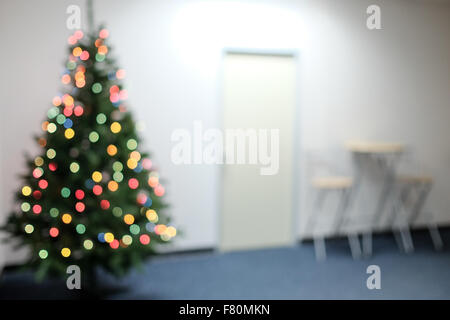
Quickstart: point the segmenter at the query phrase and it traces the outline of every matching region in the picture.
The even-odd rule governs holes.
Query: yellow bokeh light
[[[118,187],[118,183],[117,182],[112,180],[113,181],[109,181],[108,184],[108,189],[113,192],[117,191]]]
[[[116,146],[111,144],[111,146],[110,144],[107,148],[107,151],[108,155],[113,156],[117,154],[117,148]]]
[[[71,252],[72,251],[68,248],[64,248],[61,250],[61,254],[63,257],[67,257],[66,258],[70,256]]]
[[[65,224],[69,224],[72,220],[72,216],[69,214],[67,213],[62,215],[62,220]]]
[[[94,171],[96,172],[93,172],[92,176],[92,180],[93,180],[98,183],[99,182],[102,180],[102,174],[98,171]]]
[[[151,209],[150,209],[146,211],[146,216],[148,220],[154,223],[158,221],[158,216],[155,210]]]
[[[171,237],[171,238],[176,236],[176,228],[172,226],[170,226],[166,228],[165,234],[166,234]]]
[[[76,57],[80,56],[82,52],[82,49],[80,47],[76,47],[75,49],[74,47],[72,54]]]
[[[69,128],[70,129],[66,129],[65,132],[65,137],[68,139],[72,139],[74,137],[75,133],[75,131],[73,129]]]
[[[31,194],[32,190],[29,186],[24,186],[22,189],[22,194],[25,196],[29,196]]]
[[[104,238],[107,243],[112,243],[110,242],[114,241],[114,235],[112,233],[108,232],[106,234],[105,232]]]
[[[67,106],[72,106],[74,104],[74,100],[72,96],[68,95],[66,95],[63,97],[63,101],[66,107]]]
[[[120,123],[116,122],[113,122],[110,127],[111,131],[116,134],[120,132],[121,131],[121,127]]]
[[[137,167],[138,161],[137,163],[136,159],[130,158],[129,160],[128,158],[127,165],[130,169],[135,169]]]
[[[44,163],[44,159],[41,157],[36,157],[35,160],[35,165],[39,167],[43,165]]]
[[[135,220],[134,216],[130,214],[126,214],[123,219],[124,219],[124,222],[129,225],[133,224]]]

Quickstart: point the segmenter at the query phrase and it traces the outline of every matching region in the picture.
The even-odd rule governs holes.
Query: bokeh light
[[[100,201],[100,207],[104,210],[105,210],[109,209],[110,205],[110,202],[108,200],[104,199]]]
[[[42,211],[42,207],[40,205],[36,204],[34,204],[32,209],[34,214],[38,214],[37,215],[41,213]]]
[[[93,242],[90,240],[88,239],[84,241],[83,244],[84,248],[87,250],[91,250],[93,247]]]
[[[133,215],[131,214],[126,214],[123,219],[126,224],[131,225],[134,223],[135,219]]]
[[[58,236],[59,235],[59,231],[58,228],[54,227],[52,227],[51,229],[50,227],[49,234],[50,236],[54,238]]]
[[[82,202],[77,202],[75,205],[75,207],[76,211],[82,213],[85,209],[85,204]]]
[[[77,162],[73,162],[69,165],[71,166],[69,167],[71,172],[73,173],[77,173],[79,171],[80,167],[78,163]]]
[[[129,178],[128,184],[131,190],[132,189],[137,189],[139,187],[139,183],[137,179],[133,178],[131,178],[130,180]]]
[[[107,148],[107,151],[108,155],[113,156],[117,154],[117,148],[116,146],[111,144],[111,146],[110,144]]]
[[[92,190],[93,190],[93,193],[98,196],[102,194],[103,190],[103,188],[99,185],[95,185]]]
[[[70,196],[71,192],[69,188],[65,187],[64,186],[61,190],[61,196],[64,198],[68,198]]]
[[[104,234],[104,240],[108,243],[112,242],[114,239],[114,235],[112,233],[108,232]]]
[[[112,180],[108,182],[108,189],[112,192],[114,192],[118,190],[118,183],[115,181]]]
[[[148,245],[150,242],[150,236],[146,234],[142,234],[139,239],[142,244],[144,245]]]
[[[98,171],[94,171],[92,174],[92,180],[98,183],[99,182],[102,180],[102,174]]]
[[[78,200],[82,200],[84,198],[85,194],[83,190],[79,189],[75,191],[75,196]]]
[[[98,141],[100,136],[99,135],[96,131],[92,131],[89,135],[89,138],[90,142],[95,143]]]
[[[25,196],[29,196],[31,194],[32,190],[29,186],[24,186],[22,189],[22,194]]]
[[[62,218],[63,223],[67,224],[71,223],[72,219],[72,216],[70,214],[66,213],[64,215],[63,213],[61,220]]]
[[[75,135],[75,131],[71,128],[67,129],[66,128],[64,135],[65,133],[65,137],[68,139],[72,139]]]
[[[24,229],[27,234],[31,234],[34,230],[34,229],[33,225],[29,224],[27,224]]]
[[[71,254],[71,250],[68,248],[63,248],[61,251],[61,255],[66,258],[70,256]]]
[[[129,150],[133,150],[136,149],[137,145],[137,141],[134,139],[129,139],[127,142],[127,147]]]
[[[51,149],[48,149],[46,153],[47,157],[47,158],[51,159],[55,158],[56,154],[56,151],[54,149],[50,148]]]
[[[110,130],[114,133],[116,134],[120,132],[121,131],[121,127],[120,123],[116,122],[113,122],[110,127]]]
[[[85,225],[81,224],[77,224],[76,229],[77,233],[80,234],[84,234],[86,232],[86,228]]]
[[[40,258],[44,260],[45,259],[48,257],[48,251],[44,249],[41,249],[38,254]]]

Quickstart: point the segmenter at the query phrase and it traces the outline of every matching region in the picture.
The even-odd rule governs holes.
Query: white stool
[[[399,193],[399,195],[393,206],[393,212],[391,218],[391,222],[394,227],[394,232],[398,245],[402,247],[406,253],[415,251],[414,250],[413,240],[410,234],[410,227],[417,219],[422,211],[427,198],[432,187],[433,181],[431,177],[423,175],[402,175],[397,177],[397,182],[396,182]],[[427,226],[434,246],[437,251],[443,248],[443,243],[437,226],[430,211],[423,213],[427,213]],[[396,229],[394,225],[397,218],[399,220],[399,224]]]
[[[326,254],[325,235],[316,233],[315,229],[318,217],[321,215],[322,207],[327,195],[334,193],[340,194],[340,199],[334,217],[332,225],[334,231],[339,234],[351,196],[353,182],[352,178],[344,176],[323,176],[325,177],[314,178],[312,181],[312,186],[316,192],[316,196],[312,212],[309,217],[306,225],[307,230],[311,230],[313,234],[314,247],[317,260],[326,260]],[[352,255],[354,259],[361,257],[361,250],[357,234],[347,234],[348,239]]]

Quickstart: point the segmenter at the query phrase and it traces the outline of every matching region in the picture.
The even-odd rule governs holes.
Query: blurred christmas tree
[[[176,228],[167,225],[169,219],[160,212],[165,206],[161,198],[164,194],[164,187],[160,184],[157,172],[152,170],[152,163],[148,154],[138,151],[139,142],[134,122],[126,107],[127,92],[122,86],[121,81],[124,76],[124,70],[116,68],[110,56],[110,49],[107,45],[108,30],[102,29],[86,36],[79,30],[69,37],[70,53],[62,79],[65,93],[54,97],[53,103],[42,126],[44,134],[36,139],[43,151],[40,155],[27,161],[30,174],[23,176],[24,184],[17,194],[18,206],[7,222],[5,229],[15,238],[19,239],[19,245],[31,248],[29,266],[36,270],[38,279],[48,275],[66,275],[67,266],[76,264],[81,268],[82,276],[93,274],[95,268],[99,266],[117,276],[123,275],[131,268],[153,253],[155,243],[166,242],[176,235]]]

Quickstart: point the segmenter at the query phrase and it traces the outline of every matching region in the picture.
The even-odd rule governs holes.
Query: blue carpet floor
[[[162,256],[149,260],[142,273],[134,272],[118,282],[107,276],[101,276],[103,282],[124,285],[127,289],[118,293],[109,295],[109,299],[450,299],[450,265],[449,234],[443,234],[447,248],[440,252],[434,252],[427,233],[417,231],[414,235],[416,250],[413,254],[400,253],[391,235],[379,235],[374,238],[374,257],[357,261],[352,260],[346,241],[342,239],[328,240],[327,245],[328,257],[326,261],[316,262],[312,243],[306,243],[295,247],[236,252],[224,254],[214,253],[182,254]],[[0,281],[0,299],[37,299],[73,298],[73,294],[64,288],[64,284],[56,281],[50,281],[37,285],[30,274],[6,270]],[[381,269],[381,290],[369,290],[366,285],[366,267],[373,264],[378,265]]]

